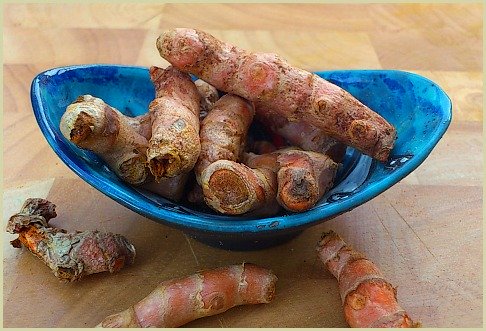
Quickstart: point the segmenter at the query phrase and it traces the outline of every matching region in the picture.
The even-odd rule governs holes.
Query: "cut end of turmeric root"
[[[252,169],[243,164],[227,160],[219,160],[209,165],[203,172],[201,176],[201,184],[205,200],[208,206],[215,210],[225,214],[236,215],[242,214],[259,208],[270,202],[268,191],[273,191],[275,184],[268,182],[268,178],[258,169]]]
[[[310,173],[308,169],[302,168],[284,168],[279,170],[277,179],[279,183],[277,198],[280,204],[288,210],[299,212],[307,210],[314,206],[317,201],[319,194],[318,184],[315,177]]]
[[[204,197],[207,204],[212,208],[222,213],[234,215],[235,214],[241,214],[256,208],[254,205],[257,199],[255,190],[251,187],[251,183],[246,179],[249,177],[255,179],[251,175],[251,169],[241,164],[232,161],[224,160],[219,160],[211,164],[202,172],[201,181]]]
[[[367,259],[363,254],[352,249],[333,231],[325,232],[316,247],[318,255],[323,263],[338,281],[346,321],[352,327],[397,327],[408,328],[421,326],[420,322],[414,322],[398,304],[396,289],[386,280],[381,272],[374,263]]]

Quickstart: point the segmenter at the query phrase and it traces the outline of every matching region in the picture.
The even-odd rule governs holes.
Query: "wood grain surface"
[[[279,277],[276,299],[268,305],[236,307],[223,314],[191,322],[188,327],[346,327],[336,282],[317,260],[314,247],[323,231],[333,229],[351,245],[369,256],[398,289],[398,300],[414,319],[420,320],[427,327],[479,327],[483,326],[482,247],[483,157],[482,4],[463,4],[85,4],[3,4],[3,224],[30,197],[45,197],[57,205],[58,217],[51,222],[70,231],[96,229],[124,234],[137,248],[136,263],[116,274],[97,274],[73,284],[60,283],[46,266],[26,250],[11,247],[9,241],[15,236],[3,233],[3,321],[5,327],[93,327],[108,315],[125,309],[145,296],[162,280],[194,273],[198,270],[248,261],[272,268]],[[232,252],[206,246],[179,231],[149,220],[121,206],[82,181],[60,161],[44,139],[33,116],[29,94],[32,78],[43,70],[58,66],[86,63],[112,63],[147,66],[165,66],[155,47],[155,40],[162,31],[174,27],[193,27],[206,30],[220,38],[251,50],[276,52],[293,64],[309,70],[352,69],[397,69],[418,73],[438,83],[453,100],[453,121],[444,137],[424,163],[404,180],[374,199],[351,211],[306,230],[298,237],[280,246],[253,252]]]

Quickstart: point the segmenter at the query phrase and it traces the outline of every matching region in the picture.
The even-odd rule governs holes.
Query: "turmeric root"
[[[163,328],[178,327],[196,319],[221,313],[239,305],[267,303],[273,300],[277,278],[270,270],[248,263],[202,271],[187,277],[165,281],[159,284],[157,288],[146,297],[125,311],[109,316],[102,321],[97,327],[156,327]]]
[[[157,47],[161,56],[182,71],[194,74],[222,91],[235,94],[254,102],[256,109],[263,109],[273,115],[281,116],[292,122],[302,120],[317,127],[330,136],[367,154],[381,161],[386,161],[395,142],[396,130],[386,120],[363,104],[346,91],[314,74],[291,66],[277,55],[268,53],[251,53],[232,45],[225,43],[202,31],[192,29],[178,28],[162,33],[157,40]]]
[[[277,150],[277,149],[274,144],[268,141],[264,140],[255,140],[257,141],[252,141],[250,150],[252,153],[259,154],[264,154],[271,153]]]
[[[230,161],[218,161],[211,164],[205,169],[201,177],[202,187],[206,203],[212,208],[222,213],[229,214],[241,214],[270,205],[276,200],[283,208],[290,211],[299,212],[307,210],[314,206],[317,202],[332,186],[337,169],[337,164],[324,154],[289,148],[285,148],[271,153],[259,155],[249,153],[245,153],[241,163]]]
[[[223,214],[238,215],[264,207],[275,200],[277,188],[276,175],[274,171],[266,169],[253,169],[241,163],[228,160],[219,160],[212,163],[204,169],[200,178],[205,202],[211,208]]]
[[[352,249],[334,232],[330,231],[323,235],[317,246],[318,255],[327,268],[338,281],[346,321],[352,327],[363,327],[367,328],[378,327],[420,327],[420,323],[413,322],[405,311],[399,306],[396,296],[396,289],[386,280],[381,272],[374,263],[369,260],[362,254]]]
[[[57,216],[54,204],[44,199],[31,198],[26,200],[19,213],[10,217],[6,228],[7,232],[20,235],[17,239],[11,241],[12,246],[19,248],[23,245],[52,269],[56,277],[64,281],[75,281],[91,274],[108,271],[112,273],[118,271],[126,265],[133,264],[135,256],[135,248],[126,238],[118,234],[106,233],[101,233],[97,231],[91,231],[68,233],[62,229],[52,227],[48,224],[49,220]]]
[[[163,197],[177,202],[183,198],[185,186],[187,182],[189,177],[189,173],[185,173],[174,177],[161,178],[158,182],[153,179],[148,181],[141,185],[141,188],[145,189],[151,192]]]
[[[335,162],[340,163],[342,162],[346,149],[346,145],[332,138],[320,129],[311,124],[307,123],[302,120],[292,122],[283,117],[273,115],[269,112],[259,109],[255,117],[273,132],[285,138],[290,146],[296,146],[301,148],[304,150],[325,154],[332,158]]]
[[[301,212],[309,209],[315,205],[318,201],[332,186],[337,170],[337,164],[330,158],[324,154],[290,148],[285,148],[272,153],[269,155],[257,155],[250,153],[246,154],[244,160],[245,164],[252,168],[260,168],[264,166],[271,169],[268,165],[274,166],[273,170],[277,175],[277,193],[276,198],[279,204],[287,210],[295,212]],[[276,161],[268,162],[269,158],[273,156]]]
[[[189,75],[181,72],[172,66],[165,69],[150,67],[150,73],[151,79],[155,87],[156,97],[149,105],[149,111],[151,115],[152,129],[152,136],[148,143],[147,156],[147,161],[151,172],[158,182],[162,177],[174,177],[192,170],[198,158],[200,151],[199,128],[200,96],[196,87]]]
[[[213,107],[215,103],[219,98],[219,93],[215,87],[209,84],[201,79],[198,79],[194,82],[195,84],[200,96],[200,113],[199,115],[201,121]]]
[[[140,119],[135,120],[123,114],[100,99],[89,95],[82,95],[68,106],[60,121],[60,130],[66,139],[72,142],[78,147],[89,150],[99,155],[118,176],[129,184],[138,185],[146,181],[148,173],[145,165],[146,157],[147,139],[136,130],[143,131],[142,126],[136,124]]]
[[[218,160],[223,160],[238,161],[244,150],[248,130],[253,119],[254,111],[253,105],[243,98],[230,94],[226,94],[217,101],[202,122],[200,131],[201,151],[197,162],[194,169],[198,183],[200,183],[200,177],[203,170],[210,164]]]

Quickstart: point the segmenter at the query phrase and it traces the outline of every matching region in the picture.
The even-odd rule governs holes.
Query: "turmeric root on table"
[[[188,74],[182,72],[171,66],[165,69],[152,66],[150,70],[150,77],[155,87],[156,97],[149,105],[152,125],[152,134],[148,144],[147,155],[147,161],[151,172],[158,181],[163,177],[174,177],[192,170],[198,158],[200,151],[199,129],[200,97],[198,90]]]
[[[235,94],[254,102],[257,110],[262,109],[274,115],[281,116],[292,122],[302,120],[317,127],[330,136],[381,161],[386,161],[394,145],[396,130],[386,120],[359,101],[346,91],[314,74],[292,66],[275,54],[265,53],[251,53],[217,39],[205,32],[193,29],[177,28],[161,34],[157,40],[157,47],[161,56],[182,71],[193,74],[223,91]]]
[[[97,327],[154,327],[165,328],[178,327],[196,319],[221,313],[239,305],[267,303],[273,300],[275,293],[275,286],[277,278],[272,271],[249,263],[202,271],[187,277],[164,281],[146,297],[125,311],[109,316],[102,321]]]
[[[126,265],[133,264],[135,256],[135,248],[125,237],[116,234],[91,231],[68,233],[65,230],[49,226],[49,220],[57,216],[54,204],[44,199],[33,198],[26,200],[19,213],[10,217],[6,228],[7,232],[20,235],[10,243],[18,249],[23,245],[44,262],[54,272],[55,276],[64,281],[75,281],[91,274],[108,271],[112,273],[118,271]]]
[[[412,321],[408,315],[397,303],[396,290],[384,277],[378,267],[361,253],[350,248],[333,230],[323,234],[317,246],[318,255],[327,268],[338,281],[346,321],[352,327],[363,327],[367,328],[382,327],[402,327],[406,328],[413,327],[420,327],[420,323]]]
[[[149,173],[146,167],[146,158],[147,140],[144,135],[148,135],[146,127],[143,123],[143,118],[134,119],[126,116],[100,99],[89,95],[82,95],[68,106],[60,121],[60,130],[66,139],[72,142],[78,147],[89,150],[99,155],[118,176],[129,184],[140,185],[146,181]]]

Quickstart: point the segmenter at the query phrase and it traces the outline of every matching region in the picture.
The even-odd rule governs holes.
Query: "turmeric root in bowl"
[[[283,209],[276,215],[269,217],[262,217],[252,213],[240,215],[228,216],[206,208],[201,208],[182,199],[178,202],[164,198],[143,188],[126,183],[95,153],[78,148],[65,139],[59,127],[60,120],[67,107],[82,95],[90,95],[97,98],[126,115],[133,117],[146,114],[156,93],[147,68],[127,66],[94,64],[56,68],[41,73],[34,78],[31,89],[31,99],[35,116],[42,132],[51,147],[63,162],[80,177],[101,192],[128,208],[159,223],[180,229],[189,235],[208,244],[226,249],[245,250],[263,248],[281,243],[299,234],[303,229],[327,220],[352,209],[379,195],[405,177],[420,165],[433,149],[447,129],[451,119],[451,101],[438,85],[426,78],[408,72],[389,70],[341,70],[315,72],[321,77],[345,90],[387,120],[396,130],[396,141],[386,161],[382,162],[372,158],[351,147],[347,147],[331,187],[312,208],[303,212],[293,212]],[[253,127],[248,134],[259,135],[258,127]]]

